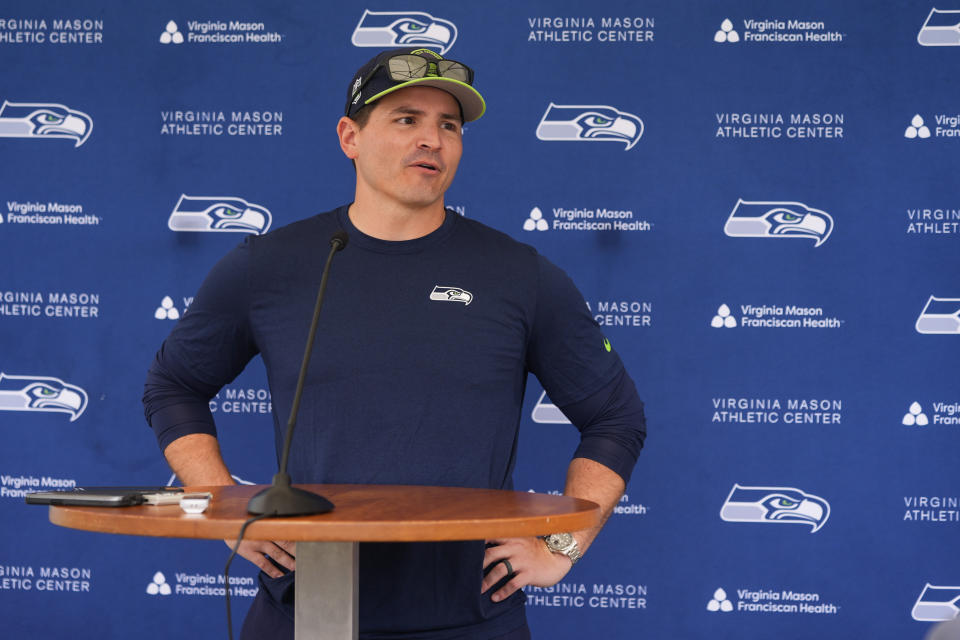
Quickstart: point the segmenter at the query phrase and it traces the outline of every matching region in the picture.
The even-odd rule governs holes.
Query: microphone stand
[[[325,513],[334,509],[334,504],[319,494],[292,487],[290,477],[286,472],[295,424],[314,341],[330,268],[335,253],[344,248],[348,240],[347,233],[341,230],[335,233],[330,241],[331,247],[323,272],[295,393],[286,432],[284,448],[278,473],[273,478],[272,486],[260,492],[251,498],[247,506],[248,513],[257,515],[288,516],[309,515]]]

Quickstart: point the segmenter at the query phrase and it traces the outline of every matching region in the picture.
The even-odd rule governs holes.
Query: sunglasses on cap
[[[415,54],[397,54],[377,64],[367,76],[352,92],[345,107],[345,114],[349,115],[352,104],[356,102],[365,87],[377,74],[380,69],[384,69],[391,80],[396,83],[402,83],[429,77],[438,77],[456,81],[472,86],[474,71],[460,62],[444,59],[430,60]]]

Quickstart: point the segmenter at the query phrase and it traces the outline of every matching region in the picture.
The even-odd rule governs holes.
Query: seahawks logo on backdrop
[[[822,498],[791,487],[752,487],[735,484],[723,505],[720,514],[722,519],[729,522],[780,523],[808,525],[812,527],[811,534],[817,531],[826,523],[830,513],[829,503]]]
[[[634,115],[608,106],[598,105],[558,105],[551,102],[537,127],[536,136],[542,141],[580,141],[620,142],[625,144],[625,150],[631,149],[640,139],[644,130],[644,125],[641,119]]]
[[[802,203],[785,201],[745,201],[739,198],[724,227],[725,234],[731,237],[806,238],[814,240],[817,247],[823,244],[829,237],[833,229],[833,219],[828,213],[808,207]]]
[[[87,393],[81,388],[53,377],[10,375],[0,372],[0,410],[31,412],[57,412],[70,414],[70,422],[77,420],[86,408],[88,399]]]
[[[960,46],[960,10],[940,10],[933,8],[919,31],[917,38],[918,43],[923,46]]]
[[[455,287],[435,285],[430,295],[430,300],[439,301],[445,301],[462,302],[467,306],[473,301],[473,295],[469,292],[459,287]]]
[[[407,46],[420,46],[440,49],[440,54],[445,54],[453,45],[457,37],[457,28],[452,22],[434,17],[424,12],[382,12],[365,10],[352,35],[351,43],[358,47],[372,47],[385,48]]]
[[[570,424],[569,420],[558,407],[551,402],[551,401],[544,390],[536,403],[532,411],[531,417],[534,422],[542,424]]]
[[[916,331],[922,334],[941,334],[956,335],[960,334],[960,298],[938,298],[931,295],[915,324]]]
[[[172,231],[221,232],[239,232],[262,234],[268,230],[272,221],[272,215],[265,207],[250,203],[240,198],[232,197],[193,197],[182,194],[169,218],[168,226]]]
[[[935,586],[927,583],[917,600],[912,610],[913,619],[919,621],[941,621],[950,620],[960,615],[960,587],[954,586]]]
[[[23,138],[62,138],[74,141],[76,147],[82,145],[88,138],[92,130],[93,122],[88,114],[70,109],[62,104],[50,103],[14,103],[5,101],[0,108],[0,137]]]

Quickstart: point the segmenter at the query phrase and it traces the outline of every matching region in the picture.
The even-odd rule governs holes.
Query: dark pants
[[[294,621],[288,612],[281,609],[273,600],[291,605],[288,611],[292,611],[293,599],[293,574],[289,574],[289,584],[285,583],[287,576],[279,580],[271,580],[273,599],[264,592],[264,582],[260,582],[260,590],[249,610],[241,631],[240,640],[294,640]],[[490,640],[531,640],[529,628],[525,626]]]
[[[243,625],[240,640],[292,640],[294,636],[294,622],[265,599],[258,597],[252,605]],[[530,630],[525,624],[523,627],[491,640],[531,640]]]

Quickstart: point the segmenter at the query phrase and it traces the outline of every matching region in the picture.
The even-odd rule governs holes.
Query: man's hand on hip
[[[506,577],[512,568],[513,577],[499,589],[491,595],[491,601],[500,602],[527,585],[542,587],[552,586],[558,582],[568,573],[572,566],[571,560],[562,554],[550,552],[542,539],[534,537],[487,540],[487,543],[495,546],[488,547],[485,552],[483,566],[485,570],[492,567],[482,581],[481,592],[486,592]]]
[[[237,554],[251,562],[272,578],[278,578],[284,575],[267,557],[272,558],[275,562],[291,571],[295,571],[295,563],[296,543],[284,541],[244,540],[238,549]],[[236,544],[236,540],[223,540],[231,548]]]

